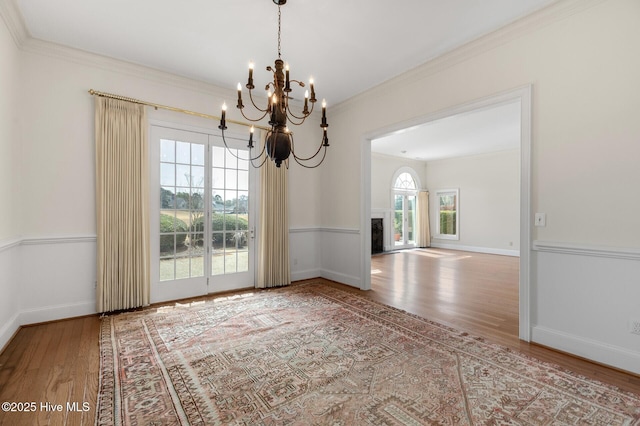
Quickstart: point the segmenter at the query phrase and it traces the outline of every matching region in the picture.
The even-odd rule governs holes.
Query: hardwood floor
[[[518,339],[519,316],[518,310],[519,259],[515,257],[439,249],[419,249],[394,252],[372,257],[372,291],[366,293],[355,289],[367,297],[458,329],[519,351],[546,362],[550,362],[577,373],[640,395],[640,376],[631,374],[601,365],[541,346],[524,342]]]
[[[372,257],[372,289],[380,301],[407,311],[480,336],[490,336],[492,340],[505,345],[511,344],[518,340],[518,302],[519,258],[439,249],[418,249],[398,251]]]
[[[33,410],[29,412],[10,412],[0,411],[0,425],[89,425],[95,423],[95,412],[99,373],[99,334],[100,318],[96,315],[21,328],[0,355],[0,403],[11,402],[18,403],[12,408]],[[73,406],[67,408],[67,402]]]
[[[431,249],[399,252],[372,257],[372,291],[364,292],[345,285],[323,280],[328,284],[468,332],[527,354],[538,359],[554,363],[588,377],[594,378],[640,395],[640,377],[600,365],[536,345],[522,342],[518,339],[518,259],[513,257]],[[0,355],[0,402],[36,403],[36,413],[17,413],[0,411],[0,425],[94,425],[99,373],[99,334],[100,320],[97,315],[37,325],[22,327]],[[77,411],[67,411],[67,402],[76,404]],[[62,404],[62,411],[51,411],[58,404]],[[84,402],[89,410],[82,412]]]

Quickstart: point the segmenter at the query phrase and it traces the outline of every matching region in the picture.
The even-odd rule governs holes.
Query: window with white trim
[[[460,219],[459,196],[459,189],[447,189],[445,190],[437,190],[435,193],[436,197],[436,201],[435,205],[437,210],[436,221],[436,234],[433,238],[459,240],[459,225]]]

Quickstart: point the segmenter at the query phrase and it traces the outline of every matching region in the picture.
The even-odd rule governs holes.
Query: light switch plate
[[[546,225],[546,213],[535,213],[535,220],[534,222],[536,227],[545,227]]]

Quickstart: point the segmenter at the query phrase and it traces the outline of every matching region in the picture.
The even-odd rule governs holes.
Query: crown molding
[[[207,94],[222,97],[235,96],[235,91],[225,89],[211,83],[182,76],[166,71],[153,68],[115,58],[105,56],[55,43],[29,37],[21,46],[23,52],[50,57],[81,65],[95,68],[163,84]],[[103,88],[96,88],[97,91]]]
[[[0,0],[0,15],[4,21],[18,48],[22,47],[26,40],[28,40],[31,36],[27,29],[23,18],[16,3],[16,0]]]
[[[0,14],[13,38],[16,45],[21,51],[34,54],[47,56],[79,64],[160,83],[216,96],[225,97],[231,93],[235,94],[234,90],[226,90],[211,83],[185,77],[163,70],[148,67],[118,59],[105,56],[33,38],[27,28],[24,20],[15,0],[0,0]]]
[[[560,0],[535,12],[531,13],[479,38],[470,41],[397,76],[390,79],[332,107],[331,111],[338,111],[351,107],[353,103],[362,101],[370,96],[375,96],[391,87],[402,85],[407,81],[414,82],[435,74],[521,37],[539,30],[549,25],[580,13],[608,0]]]
[[[28,30],[23,17],[17,5],[16,0],[0,0],[0,14],[13,38],[16,45],[23,52],[55,58],[83,65],[147,80],[184,89],[221,97],[235,96],[235,91],[222,88],[212,83],[191,78],[180,76],[169,71],[149,67],[119,59],[105,56],[34,38]]]

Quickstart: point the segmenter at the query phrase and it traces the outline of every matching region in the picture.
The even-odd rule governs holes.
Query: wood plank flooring
[[[518,338],[519,317],[518,306],[519,259],[515,257],[439,249],[419,249],[394,252],[372,257],[372,292],[359,292],[375,300],[441,323],[522,352],[540,360],[550,362],[588,377],[599,380],[640,395],[640,376],[631,374],[534,344],[525,343]]]
[[[594,378],[640,395],[640,377],[600,365],[536,345],[522,342],[518,339],[518,258],[443,250],[430,249],[406,251],[372,257],[372,290],[367,292],[326,280],[328,284],[442,323],[523,352],[541,360],[554,363],[588,377]],[[38,405],[35,413],[7,413],[0,410],[0,425],[90,425],[94,423],[99,375],[99,332],[100,320],[98,316],[89,316],[21,328],[0,355],[0,402],[34,402]],[[43,410],[41,405],[46,403],[63,405],[61,412]],[[77,403],[77,411],[67,411],[66,403]],[[89,411],[83,412],[83,403],[87,403]]]
[[[96,315],[21,328],[0,356],[0,402],[35,403],[35,412],[8,412],[0,411],[0,425],[94,425],[99,373],[99,332],[100,318]],[[63,408],[59,411],[55,410],[60,403]],[[67,408],[67,402],[73,406]]]

